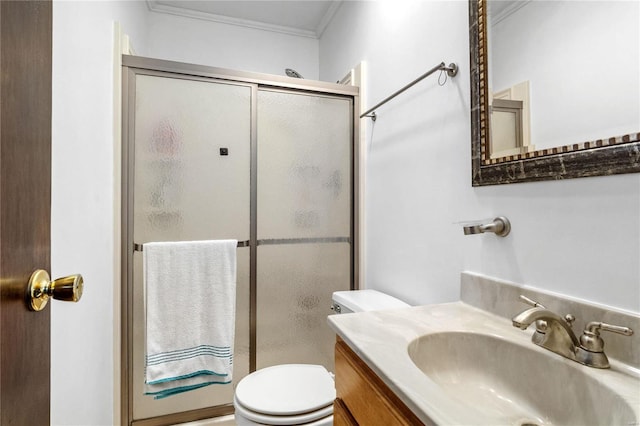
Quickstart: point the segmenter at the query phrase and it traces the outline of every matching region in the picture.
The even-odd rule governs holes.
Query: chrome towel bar
[[[134,251],[142,252],[143,250],[143,244],[134,243],[133,245],[134,247]],[[248,247],[249,245],[249,241],[247,240],[245,241],[238,241],[237,246],[240,247]]]
[[[351,243],[351,239],[348,237],[327,237],[321,238],[294,238],[272,239],[263,239],[257,241],[257,245],[272,245],[295,244],[331,243]],[[238,247],[250,247],[250,240],[238,241]],[[134,251],[143,252],[143,244],[134,243],[133,246]]]
[[[377,117],[375,110],[397,96],[438,70],[447,72],[447,76],[452,77],[456,76],[458,71],[458,67],[455,63],[451,63],[447,66],[444,61],[440,63],[422,75],[400,89],[360,115],[360,118],[368,117],[375,121]]]

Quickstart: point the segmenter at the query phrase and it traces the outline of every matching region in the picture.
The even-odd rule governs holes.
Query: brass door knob
[[[29,283],[28,290],[29,306],[31,310],[38,311],[44,309],[50,297],[58,300],[76,302],[80,300],[83,290],[83,277],[79,274],[64,277],[51,281],[48,273],[44,270],[35,270],[31,276]]]

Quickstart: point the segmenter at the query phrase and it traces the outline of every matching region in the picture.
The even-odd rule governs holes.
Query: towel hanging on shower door
[[[232,382],[234,335],[235,331],[236,263],[237,240],[214,240],[206,241],[145,243],[143,252],[146,323],[145,368],[145,394],[152,395],[157,399],[214,384],[227,384]]]

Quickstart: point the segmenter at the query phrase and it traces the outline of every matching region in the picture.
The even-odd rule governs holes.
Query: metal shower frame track
[[[133,178],[134,138],[133,130],[130,125],[135,119],[133,108],[135,97],[135,75],[149,75],[250,86],[251,90],[251,151],[250,168],[251,172],[250,235],[247,245],[250,251],[250,348],[256,348],[256,298],[257,246],[268,244],[285,244],[293,242],[286,239],[258,241],[257,236],[257,98],[258,89],[290,92],[320,96],[351,98],[353,126],[351,136],[352,145],[351,162],[352,183],[351,224],[351,288],[359,288],[360,249],[359,220],[359,156],[360,108],[358,87],[265,74],[248,72],[127,55],[122,55],[123,70],[122,145],[122,236],[121,263],[121,365],[120,386],[121,425],[156,426],[187,422],[234,413],[232,404],[201,409],[133,421],[133,368],[133,256],[136,249],[141,249],[141,242],[133,242]],[[251,353],[249,363],[250,371],[256,370],[255,350]],[[325,238],[321,242],[345,242],[343,238]]]

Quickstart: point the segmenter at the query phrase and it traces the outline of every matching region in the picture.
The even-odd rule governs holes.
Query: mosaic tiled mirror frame
[[[486,0],[469,0],[470,73],[471,91],[472,186],[481,186],[523,182],[564,179],[640,172],[640,132],[593,141],[583,142],[565,146],[494,159],[490,159],[488,150],[485,150],[487,136],[489,132],[488,101],[488,85],[486,20]]]

